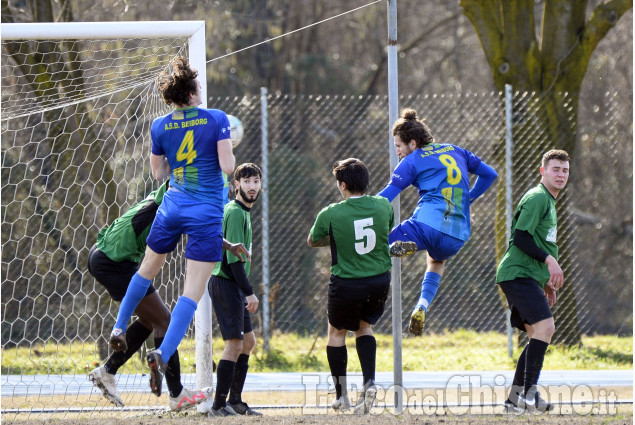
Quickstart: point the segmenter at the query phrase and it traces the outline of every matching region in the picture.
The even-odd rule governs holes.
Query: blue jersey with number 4
[[[469,189],[470,191],[469,173],[474,173],[480,164],[482,160],[469,151],[451,144],[431,144],[414,151],[403,159],[395,169],[392,175],[390,184],[395,186],[402,190],[411,185],[415,186],[419,191],[419,199],[418,204],[412,216],[414,220],[425,224],[444,233],[464,241],[469,239],[470,234]]]
[[[220,110],[191,107],[176,109],[169,114],[155,119],[151,127],[152,153],[156,155],[165,155],[172,171],[170,186],[191,195],[197,199],[217,205],[222,205],[225,181],[220,167],[217,148],[218,141],[230,138],[230,125],[226,113]]]

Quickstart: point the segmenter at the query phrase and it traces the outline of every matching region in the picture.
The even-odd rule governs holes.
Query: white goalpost
[[[2,59],[1,130],[2,158],[2,412],[65,409],[87,406],[105,409],[111,407],[84,377],[107,353],[103,338],[113,325],[117,307],[86,269],[86,257],[100,230],[158,185],[151,177],[149,165],[150,127],[153,119],[172,110],[159,99],[154,78],[178,55],[187,56],[198,73],[202,91],[202,107],[207,107],[206,76],[205,21],[170,21],[162,22],[102,22],[1,24]],[[206,294],[199,303],[195,320],[195,346],[180,346],[182,368],[196,368],[196,384],[198,388],[213,386],[211,301]],[[153,284],[172,309],[183,283],[184,259],[179,246]],[[127,405],[143,406],[168,403],[138,396],[143,391],[149,393],[146,379],[139,383],[139,373],[119,373],[118,386]],[[139,360],[133,357],[127,367],[140,369]],[[201,412],[208,410],[210,404],[198,406]],[[59,387],[66,387],[60,402]]]

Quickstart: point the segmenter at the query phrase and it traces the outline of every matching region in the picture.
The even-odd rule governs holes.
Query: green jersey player
[[[563,273],[558,263],[557,224],[555,201],[560,191],[564,189],[569,176],[569,157],[566,151],[559,150],[551,150],[543,155],[540,171],[542,178],[539,185],[529,190],[521,199],[514,213],[511,231],[512,235],[508,248],[497,269],[496,280],[507,299],[511,313],[510,319],[512,326],[528,333],[530,340],[519,357],[511,391],[505,406],[508,411],[517,412],[527,410],[544,412],[552,409],[553,405],[542,399],[536,391],[536,386],[542,367],[545,354],[555,329],[554,321],[551,309],[556,300],[556,292],[563,284]]]
[[[331,406],[338,411],[345,411],[351,408],[346,388],[347,351],[345,341],[347,330],[353,331],[356,338],[356,346],[363,374],[364,384],[360,400],[355,408],[356,413],[368,413],[376,397],[375,374],[376,342],[371,328],[382,316],[390,285],[391,258],[389,252],[388,235],[394,223],[394,213],[391,203],[384,197],[365,195],[369,184],[369,174],[366,166],[360,159],[350,158],[335,163],[333,172],[344,201],[327,206],[318,215],[308,237],[307,243],[311,247],[330,246],[332,257],[331,275],[329,284],[327,312],[329,324],[328,329],[327,356],[336,391],[336,399]]]

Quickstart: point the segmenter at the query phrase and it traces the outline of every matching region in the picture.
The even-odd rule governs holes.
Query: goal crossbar
[[[14,23],[2,24],[0,37],[4,40],[17,40],[74,39],[100,39],[133,38],[187,37],[189,37],[205,29],[205,21],[145,21],[141,22],[127,21],[119,22],[75,22],[53,23]]]

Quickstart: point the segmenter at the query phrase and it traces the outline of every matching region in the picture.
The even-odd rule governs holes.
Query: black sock
[[[178,350],[176,350],[167,363],[167,367],[165,373],[165,377],[169,392],[171,397],[177,397],[182,392],[183,386],[181,382],[180,367],[180,361],[179,357]],[[154,338],[155,346],[157,349],[162,344],[164,337]]]
[[[532,338],[527,346],[526,359],[526,364],[524,378],[524,386],[525,394],[529,396],[529,390],[537,384],[542,367],[546,351],[549,344],[546,342]]]
[[[363,381],[364,385],[370,380],[374,381],[375,377],[376,357],[376,350],[377,346],[375,337],[371,335],[364,335],[356,338],[356,347],[363,375]]]
[[[145,327],[135,320],[128,328],[126,332],[126,342],[128,347],[126,351],[122,352],[114,352],[106,361],[104,365],[107,372],[114,375],[122,365],[126,363],[131,358],[133,354],[139,350],[143,343],[149,336],[152,332],[152,330]]]
[[[239,355],[236,363],[234,376],[229,395],[229,400],[228,398],[230,404],[238,404],[242,402],[241,396],[246,378],[249,366],[248,362],[249,360],[249,355],[244,353]]]
[[[327,357],[336,391],[336,397],[340,398],[343,392],[346,393],[346,382],[347,360],[347,350],[346,346],[338,347],[326,346]]]
[[[510,399],[515,392],[515,395],[514,399],[523,392],[524,388],[524,380],[526,364],[526,354],[528,345],[526,345],[520,355],[518,360],[510,392]]]
[[[217,382],[215,396],[213,406],[214,409],[219,409],[222,407],[226,406],[226,400],[234,378],[236,364],[237,363],[229,360],[221,359],[218,364],[217,369]]]

